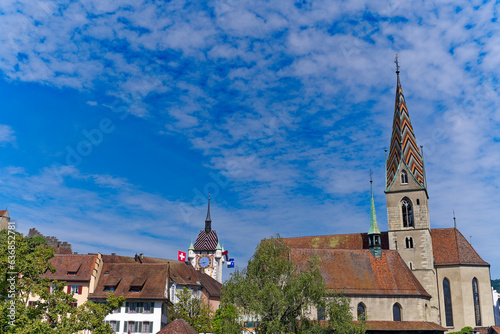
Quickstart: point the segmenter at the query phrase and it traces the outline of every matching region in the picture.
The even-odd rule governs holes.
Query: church
[[[418,147],[403,93],[396,58],[397,80],[393,125],[389,151],[386,155],[386,177],[385,188],[388,222],[388,231],[380,232],[377,222],[372,189],[371,198],[371,217],[367,233],[286,238],[284,242],[290,247],[290,258],[299,265],[309,258],[317,256],[321,261],[322,276],[329,292],[339,292],[350,297],[354,319],[366,319],[369,327],[381,331],[413,330],[428,333],[432,332],[457,331],[468,325],[473,328],[495,326],[491,294],[490,265],[483,260],[457,228],[431,229],[429,213],[429,199],[422,147]],[[322,314],[313,310],[313,316],[322,321]]]

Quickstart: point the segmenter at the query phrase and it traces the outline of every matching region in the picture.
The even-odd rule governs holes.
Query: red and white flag
[[[180,261],[184,262],[186,259],[186,253],[181,251],[178,251],[178,261]]]

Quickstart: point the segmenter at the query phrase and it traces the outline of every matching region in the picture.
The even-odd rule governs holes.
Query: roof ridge
[[[459,263],[462,263],[461,256],[460,248],[458,244],[457,233],[458,230],[455,227],[453,230],[455,239],[455,243],[457,250],[457,254]]]

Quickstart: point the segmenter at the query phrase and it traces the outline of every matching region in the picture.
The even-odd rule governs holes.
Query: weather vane
[[[396,53],[395,63],[396,65],[396,73],[399,73],[399,67],[398,58],[398,54]]]

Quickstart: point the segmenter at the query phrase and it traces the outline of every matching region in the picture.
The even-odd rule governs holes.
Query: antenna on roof
[[[470,240],[470,244],[472,245],[472,236],[469,236]]]
[[[453,215],[454,225],[455,230],[456,228],[456,219],[454,209],[453,211]]]

